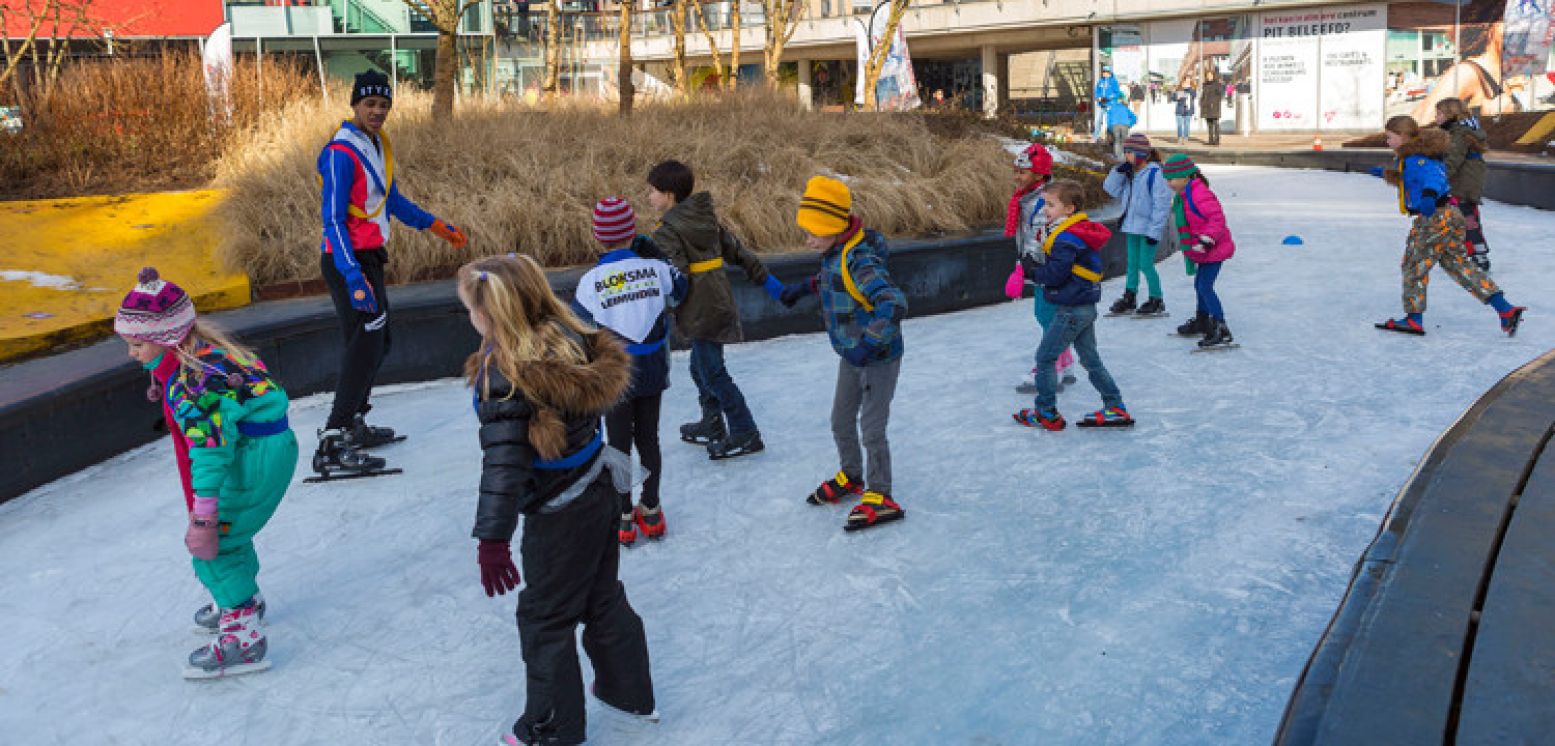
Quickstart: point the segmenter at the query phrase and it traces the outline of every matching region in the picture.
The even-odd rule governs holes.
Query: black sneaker
[[[753,430],[742,434],[733,434],[706,445],[710,460],[721,460],[756,453],[765,449],[758,431]]]

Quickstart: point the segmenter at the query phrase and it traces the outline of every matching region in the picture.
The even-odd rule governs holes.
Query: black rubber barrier
[[[1555,354],[1553,350],[1510,374],[1467,409],[1433,445],[1396,498],[1370,546],[1357,563],[1345,595],[1294,688],[1274,743],[1280,746],[1320,744],[1546,743],[1555,727],[1555,659],[1532,657],[1555,650],[1548,632],[1555,620],[1555,546],[1547,540],[1555,525],[1555,456],[1546,452],[1555,419]]]
[[[1364,173],[1376,166],[1389,166],[1395,161],[1390,151],[1374,148],[1358,148],[1317,151],[1257,151],[1190,148],[1186,150],[1196,162],[1204,163],[1309,169]],[[1485,198],[1511,204],[1555,211],[1555,164],[1502,160],[1492,158],[1487,160],[1489,175],[1485,192]]]
[[[123,344],[115,338],[88,347],[14,365],[0,371],[0,450],[5,468],[0,471],[0,502],[145,443],[164,433],[160,412],[144,396],[150,377],[128,358]],[[1003,285],[1014,264],[1013,244],[995,231],[976,235],[930,241],[893,241],[889,271],[908,296],[911,316],[937,314],[1005,301]],[[261,303],[211,317],[255,348],[292,397],[332,390],[337,371],[341,331],[327,297]],[[378,377],[380,385],[456,376],[478,342],[450,281],[392,287],[392,346]],[[747,341],[821,330],[822,326],[814,298],[787,310],[735,271],[730,269]],[[792,282],[814,273],[819,264],[814,254],[764,256],[764,261],[780,280]],[[1107,277],[1123,273],[1127,252],[1119,234],[1104,249]],[[551,284],[569,298],[583,269],[551,272]]]

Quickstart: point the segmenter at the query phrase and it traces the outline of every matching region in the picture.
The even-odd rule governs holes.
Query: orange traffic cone
[[[1315,135],[1312,145],[1312,149],[1319,152],[1323,150],[1323,146],[1322,141],[1320,135]]]

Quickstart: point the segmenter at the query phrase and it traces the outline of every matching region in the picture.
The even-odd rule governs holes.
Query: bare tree
[[[619,113],[623,116],[631,116],[635,92],[632,80],[632,59],[631,48],[633,5],[633,0],[621,0],[619,44],[620,48],[618,69],[619,89]]]
[[[438,33],[435,61],[432,113],[434,120],[443,121],[452,118],[453,112],[456,73],[460,65],[458,50],[458,38],[460,21],[466,11],[477,4],[480,0],[403,0],[407,5],[431,21]]]
[[[561,13],[558,0],[548,0],[549,10],[546,35],[545,60],[546,71],[543,87],[547,100],[553,102],[559,93],[560,79]]]
[[[736,88],[740,68],[741,20],[741,0],[731,0],[731,15],[730,19],[731,33],[731,47],[728,77],[724,81],[725,90],[732,91]]]
[[[871,51],[864,74],[865,108],[869,111],[878,111],[877,85],[884,62],[894,41],[901,20],[911,0],[890,0],[890,8],[883,34]]]
[[[764,8],[765,41],[764,46],[764,72],[767,85],[775,90],[779,85],[779,69],[786,45],[795,31],[806,6],[801,0],[762,0]]]
[[[671,25],[674,38],[674,47],[671,71],[672,85],[679,95],[683,98],[688,94],[688,87],[685,59],[686,43],[685,38],[687,19],[686,0],[676,0],[670,12]]]
[[[714,31],[707,24],[705,15],[700,0],[689,0],[696,10],[698,23],[701,27],[708,44],[719,86],[724,86],[724,68]]]
[[[0,74],[0,92],[12,86],[19,102],[26,94],[18,76],[20,68],[30,56],[33,82],[43,96],[49,95],[57,79],[64,60],[69,54],[71,40],[77,29],[89,28],[94,38],[99,35],[101,24],[95,23],[89,16],[90,0],[0,0]],[[21,39],[19,46],[13,49],[9,38],[3,30],[11,17],[25,18],[27,33]]]

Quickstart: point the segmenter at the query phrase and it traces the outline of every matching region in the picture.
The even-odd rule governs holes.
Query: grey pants
[[[887,363],[878,363],[860,368],[840,359],[831,422],[842,471],[852,479],[862,479],[868,490],[887,495],[891,494],[891,461],[887,431],[891,403],[897,383],[901,362],[900,358]],[[865,475],[860,437],[862,430],[862,446],[868,453],[868,471]]]

